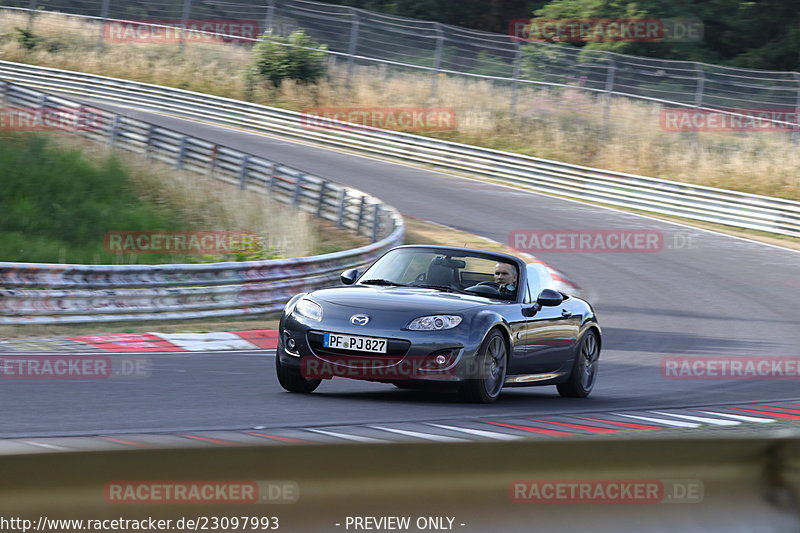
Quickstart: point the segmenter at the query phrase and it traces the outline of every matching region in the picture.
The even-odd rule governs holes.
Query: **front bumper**
[[[467,346],[457,329],[441,331],[411,331],[383,328],[369,328],[340,324],[322,324],[291,315],[285,315],[281,321],[277,356],[281,358],[281,363],[295,370],[308,379],[328,379],[335,377],[385,382],[416,380],[456,382],[469,376],[462,370],[466,361],[472,360],[474,351]],[[383,355],[322,347],[322,336],[324,332],[388,339],[387,352]],[[286,349],[290,339],[294,340],[294,349]]]

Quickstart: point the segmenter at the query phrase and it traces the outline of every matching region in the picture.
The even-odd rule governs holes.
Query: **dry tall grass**
[[[576,89],[543,90],[530,87],[519,90],[517,117],[509,118],[511,90],[477,79],[440,76],[436,97],[431,97],[431,77],[423,74],[390,72],[380,67],[360,67],[349,89],[345,84],[342,68],[333,68],[330,78],[312,87],[286,82],[278,89],[260,85],[249,98],[259,103],[297,110],[320,106],[430,106],[454,108],[459,123],[455,131],[429,133],[436,137],[584,165],[742,191],[800,200],[800,155],[786,132],[722,133],[702,132],[696,135],[664,131],[660,126],[661,106],[619,98],[611,99],[609,128],[605,130],[603,121],[604,101]],[[26,26],[27,16],[6,12],[0,22],[0,59],[37,64],[171,86],[238,99],[248,98],[244,74],[249,60],[247,47],[231,44],[187,43],[182,53],[176,44],[107,43],[102,53],[97,51],[97,25],[58,15],[38,15],[33,26],[35,34],[45,38],[46,44],[29,51],[20,46],[13,26]]]

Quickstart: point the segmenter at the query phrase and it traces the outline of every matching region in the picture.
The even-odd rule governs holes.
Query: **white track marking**
[[[51,444],[41,443],[33,441],[20,441],[33,446],[56,450],[70,450],[70,448],[55,445]]]
[[[419,438],[426,440],[441,442],[469,442],[468,440],[464,439],[439,435],[423,433],[413,431],[382,427],[378,426],[371,426],[372,428],[395,433],[407,436]]]
[[[692,421],[708,424],[724,426],[732,426],[741,425],[741,421],[722,420],[711,418],[686,415],[663,412],[653,411],[653,413],[664,416],[671,416]]]
[[[634,415],[630,415],[615,413],[611,413],[619,416],[641,420],[665,425],[669,426],[691,428],[695,428],[700,427],[700,424],[676,421],[672,420],[666,420],[657,418]]]
[[[356,435],[353,435],[335,432],[309,428],[308,431],[310,431],[347,440],[365,443],[384,443],[389,441],[384,440],[375,438]]]
[[[746,422],[769,423],[775,422],[777,420],[773,419],[761,418],[757,417],[726,413],[699,411],[699,412],[710,415],[718,416],[722,416],[736,419],[741,420]]]
[[[429,423],[428,425],[459,432],[480,436],[497,440],[516,440],[524,438],[524,437],[488,431],[469,428],[462,428],[439,424]]]

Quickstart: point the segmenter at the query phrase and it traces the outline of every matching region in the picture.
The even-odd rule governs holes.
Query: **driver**
[[[506,296],[510,296],[516,292],[517,275],[516,270],[513,265],[503,262],[495,264],[494,275],[494,280],[498,287],[500,294]]]

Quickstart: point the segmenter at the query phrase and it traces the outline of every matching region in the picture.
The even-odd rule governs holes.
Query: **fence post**
[[[346,207],[348,202],[347,195],[348,197],[347,190],[343,188],[340,193],[339,204],[339,208],[337,220],[337,228],[342,228],[344,225],[344,220],[346,211]]]
[[[510,111],[510,116],[515,116],[518,98],[518,82],[521,70],[521,47],[519,43],[511,40],[515,47],[515,53],[512,77],[513,78]]]
[[[610,121],[610,109],[612,97],[614,90],[615,76],[616,66],[613,57],[610,53],[606,52],[606,57],[608,64],[607,77],[605,85],[603,116],[603,125],[604,135],[607,136],[609,131]]]
[[[319,195],[319,201],[317,206],[316,217],[321,218],[322,213],[324,205],[324,201],[328,182],[324,180],[321,184]]]
[[[151,154],[151,150],[153,138],[153,135],[155,131],[156,126],[151,124],[148,129],[146,138],[145,153],[146,157],[150,158],[154,157]]]
[[[301,194],[304,181],[304,175],[300,174],[297,178],[295,185],[295,189],[294,190],[292,200],[292,204],[293,208],[299,208]]]
[[[372,242],[376,242],[379,240],[380,224],[380,214],[381,208],[380,204],[376,203],[373,210],[373,221]]]
[[[188,21],[191,11],[192,4],[192,0],[184,0],[183,8],[182,12],[181,21],[180,44],[179,45],[181,54],[183,52],[185,44],[185,39],[186,29],[188,25]]]
[[[109,139],[109,143],[112,147],[115,145],[118,134],[119,127],[120,121],[120,117],[118,114],[114,114],[112,120],[110,127]]]
[[[351,84],[354,66],[354,60],[357,49],[359,26],[358,10],[354,8],[350,8],[352,20],[351,24],[350,41],[348,51],[348,62],[346,78],[346,86],[349,88]]]
[[[262,34],[266,32],[272,32],[272,28],[274,19],[274,11],[275,9],[274,0],[267,0],[267,12],[264,24],[264,30]]]
[[[798,85],[795,108],[796,125],[792,132],[791,137],[792,143],[796,145],[800,137],[800,73],[794,73],[795,79]]]
[[[241,164],[238,177],[239,181],[239,189],[245,189],[247,181],[248,168],[250,156],[245,154],[242,158]]]
[[[433,78],[430,97],[432,98],[436,96],[438,87],[438,78],[441,68],[441,64],[444,42],[444,34],[441,29],[441,23],[435,23],[435,30],[437,35],[436,40],[436,48],[434,57],[433,74]]]
[[[102,51],[104,43],[104,35],[106,24],[106,20],[108,16],[110,0],[103,0],[101,5],[100,22],[100,26],[98,36],[97,51],[100,52]]]
[[[9,97],[10,87],[9,82],[4,81],[0,79],[0,104],[7,108],[9,101]]]
[[[210,156],[210,160],[208,176],[212,178],[216,169],[218,154],[219,146],[216,144],[214,144],[211,150]]]
[[[29,13],[27,29],[29,31],[33,31],[34,21],[36,14],[36,0],[30,0],[28,10],[29,8]]]
[[[267,186],[268,193],[271,195],[272,194],[276,178],[277,170],[277,163],[272,163],[270,174]]]
[[[361,227],[363,219],[366,201],[366,196],[361,196],[356,227],[356,233],[361,235]]]
[[[705,80],[705,76],[701,66],[699,63],[695,63],[695,68],[698,73],[697,87],[695,92],[694,103],[694,108],[698,109],[703,106],[703,101]],[[693,146],[697,149],[698,141],[698,133],[696,128],[691,131],[691,141]]]
[[[186,147],[188,139],[188,136],[182,136],[180,141],[175,168],[178,170],[183,170],[183,162],[185,157]]]

